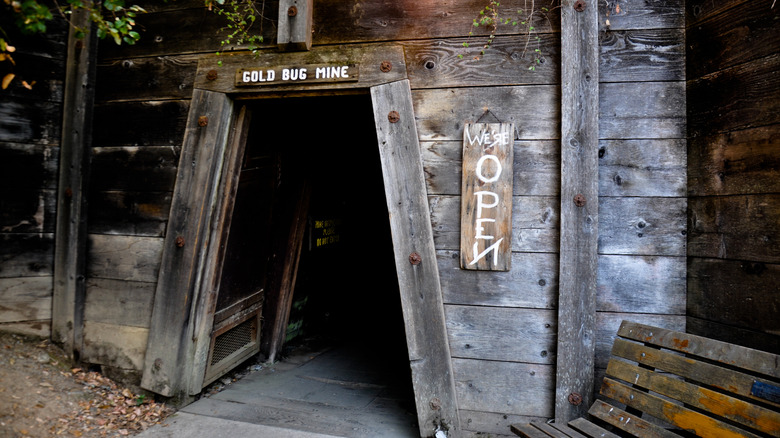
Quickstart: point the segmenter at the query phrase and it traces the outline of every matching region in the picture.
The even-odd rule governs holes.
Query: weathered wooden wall
[[[689,159],[688,321],[689,331],[778,353],[780,349],[780,204],[780,38],[777,26],[780,9],[771,2],[759,0],[732,0],[716,4],[695,0],[687,3]]]
[[[6,90],[0,90],[0,330],[43,336],[49,336],[51,327],[52,282],[60,136],[67,27],[63,21],[57,20],[49,25],[50,32],[44,36],[21,35],[7,14],[0,15],[0,25],[8,33],[7,38],[18,49],[13,55],[16,65],[6,62],[0,63],[0,78],[12,71],[17,77]],[[31,90],[24,87],[23,82],[34,83]]]

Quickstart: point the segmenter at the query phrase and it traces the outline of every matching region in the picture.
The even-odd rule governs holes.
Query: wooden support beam
[[[403,80],[371,88],[375,120],[398,279],[419,424],[422,436],[431,436],[439,427],[456,433],[460,428],[451,358],[444,316],[444,310],[424,175],[409,81]]]
[[[73,25],[69,34],[63,104],[62,135],[61,139],[57,204],[52,312],[52,341],[63,344],[66,354],[78,357],[81,349],[84,306],[86,286],[85,278],[87,233],[86,226],[86,191],[89,169],[89,149],[91,145],[92,122],[97,45],[94,32],[88,32],[85,38],[76,38],[76,28],[88,28],[90,24],[89,15],[83,11],[75,11],[72,18]]]
[[[194,365],[191,356],[197,339],[193,339],[197,315],[193,303],[199,300],[198,292],[204,279],[203,265],[212,239],[212,227],[218,204],[217,197],[230,129],[233,123],[233,103],[226,94],[195,90],[190,108],[168,223],[150,328],[141,387],[166,396],[188,397],[188,378]]]
[[[280,0],[279,5],[279,12],[277,32],[277,45],[281,50],[298,51],[309,50],[312,45],[312,28],[313,0]]]
[[[555,416],[557,423],[564,424],[585,414],[593,401],[597,267],[598,225],[598,144],[599,84],[598,61],[599,52],[598,29],[598,4],[593,0],[563,0],[561,12],[561,74],[562,78],[561,165],[561,223],[560,246],[558,332]]]

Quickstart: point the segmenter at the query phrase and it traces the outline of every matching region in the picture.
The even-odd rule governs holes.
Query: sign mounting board
[[[288,85],[304,83],[319,83],[356,82],[359,78],[359,64],[311,64],[313,65],[243,67],[236,70],[235,87],[252,86]]]

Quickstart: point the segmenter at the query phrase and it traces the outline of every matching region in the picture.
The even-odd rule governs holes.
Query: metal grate
[[[218,363],[240,349],[253,342],[254,328],[254,319],[250,319],[240,324],[215,338],[210,366]]]

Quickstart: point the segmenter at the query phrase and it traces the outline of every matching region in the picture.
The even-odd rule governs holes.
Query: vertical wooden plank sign
[[[514,124],[500,123],[475,123],[464,125],[461,218],[461,234],[460,257],[462,269],[479,270],[508,271],[511,267],[512,222],[513,144]]]

